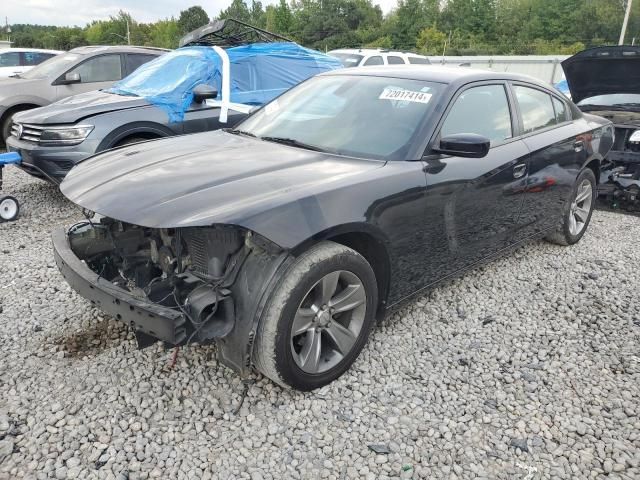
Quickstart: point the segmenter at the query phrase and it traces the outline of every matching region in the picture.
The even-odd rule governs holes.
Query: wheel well
[[[376,277],[378,289],[378,315],[384,310],[380,308],[386,305],[389,287],[390,275],[390,261],[386,249],[382,243],[370,234],[358,232],[340,234],[326,239],[346,246],[356,251],[365,258],[372,268]]]
[[[6,119],[11,115],[18,112],[35,108],[39,108],[39,105],[33,104],[19,104],[13,106],[9,108],[5,111],[0,119],[0,124],[3,124]]]
[[[586,167],[592,170],[595,176],[597,185],[600,181],[600,162],[597,160],[593,160],[587,164]]]
[[[113,146],[121,145],[126,142],[135,139],[141,139],[148,140],[162,138],[162,136],[155,133],[147,132],[135,132],[137,133],[130,134],[124,137],[119,139],[115,142],[114,142]]]

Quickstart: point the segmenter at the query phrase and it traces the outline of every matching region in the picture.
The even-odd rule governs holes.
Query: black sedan
[[[469,70],[409,66],[337,71],[317,76],[290,90],[243,121],[235,129],[141,143],[98,155],[75,166],[60,187],[64,195],[90,213],[85,221],[53,234],[56,263],[71,286],[99,307],[134,328],[141,342],[159,338],[169,344],[216,341],[220,360],[245,376],[255,368],[280,384],[308,391],[328,383],[347,370],[364,346],[376,319],[416,294],[531,239],[545,238],[565,246],[577,243],[584,234],[591,218],[600,163],[611,148],[614,133],[610,121],[583,113],[554,89],[527,77]]]

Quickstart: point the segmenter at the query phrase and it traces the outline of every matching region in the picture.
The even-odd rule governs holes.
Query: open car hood
[[[355,176],[383,166],[385,162],[353,159],[268,142],[219,131],[149,141],[111,150],[85,160],[72,169],[61,184],[61,192],[77,205],[106,216],[132,224],[153,228],[164,228],[206,226],[216,223],[228,223],[246,226],[250,218],[264,213],[279,205],[294,202],[330,189],[338,183],[353,182]]]
[[[622,93],[633,94],[640,94],[640,46],[605,46],[585,50],[563,61],[562,65],[573,102],[577,103],[584,99],[598,95]]]

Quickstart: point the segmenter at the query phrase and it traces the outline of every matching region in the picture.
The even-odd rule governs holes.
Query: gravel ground
[[[640,307],[637,300],[640,281],[640,218],[598,211],[584,240],[572,249],[536,242],[421,297],[379,325],[353,369],[329,387],[308,394],[286,391],[259,376],[246,384],[215,360],[215,347],[193,346],[181,352],[174,369],[167,368],[172,352],[156,346],[138,352],[132,334],[70,290],[54,265],[48,234],[55,225],[70,223],[79,214],[55,189],[10,167],[5,188],[23,201],[23,215],[17,223],[0,225],[0,387],[0,478],[118,478],[314,479],[459,478],[535,479],[540,478],[640,479]]]

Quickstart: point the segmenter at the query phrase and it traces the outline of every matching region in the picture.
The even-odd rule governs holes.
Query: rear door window
[[[514,87],[515,95],[519,105],[522,117],[524,134],[529,133],[555,125],[557,122],[551,95],[536,89],[518,85]]]
[[[398,56],[394,56],[390,55],[388,56],[387,57],[387,63],[390,64],[405,64],[405,63],[404,59]]]
[[[374,56],[369,58],[365,61],[363,65],[366,66],[378,65],[382,65],[384,64],[383,60],[381,56]]]
[[[410,64],[428,64],[430,63],[428,59],[427,58],[419,57],[409,57],[408,59]]]
[[[134,72],[137,68],[146,63],[156,58],[156,56],[145,54],[126,54],[126,60],[127,74]]]
[[[81,83],[88,83],[112,81],[120,80],[122,77],[122,71],[121,58],[119,54],[112,54],[108,55],[102,55],[89,59],[72,70],[70,73],[80,73]]]
[[[552,97],[555,112],[556,122],[561,123],[571,120],[565,103],[557,99]]]
[[[49,54],[41,52],[23,52],[23,66],[36,66],[55,55],[53,54]]]

